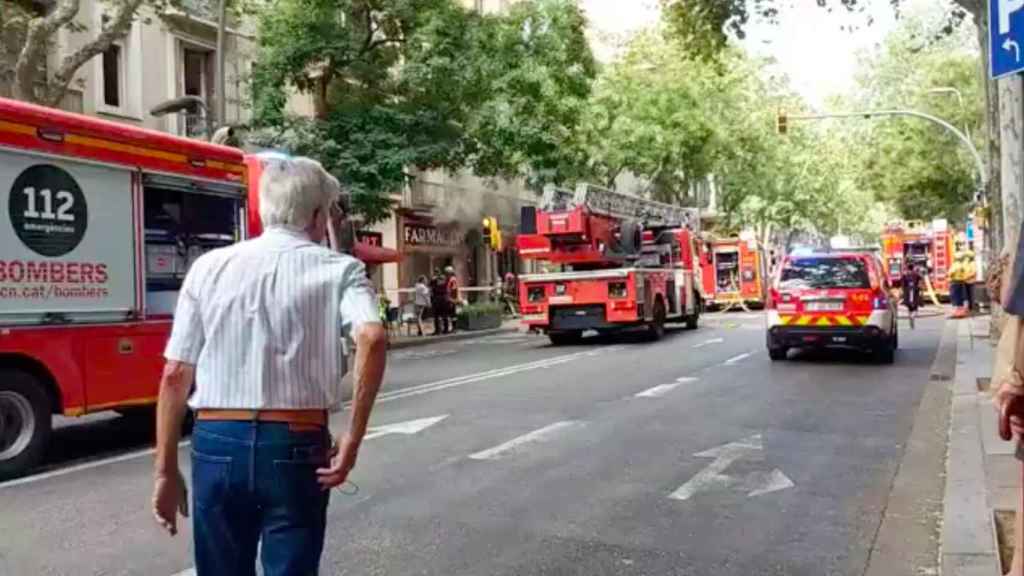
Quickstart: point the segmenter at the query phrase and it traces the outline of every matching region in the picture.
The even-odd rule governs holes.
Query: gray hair
[[[265,161],[259,185],[259,215],[264,226],[278,225],[301,229],[308,227],[312,222],[316,209],[327,211],[333,203],[339,200],[342,194],[341,187],[337,179],[326,171],[319,162],[305,157],[275,158]]]

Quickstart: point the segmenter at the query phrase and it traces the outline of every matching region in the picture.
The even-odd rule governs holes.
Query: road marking
[[[751,356],[753,353],[746,353],[740,354],[729,359],[724,362],[723,365],[730,366],[734,365]]]
[[[496,460],[514,452],[525,445],[546,442],[561,432],[581,427],[585,424],[580,421],[561,421],[533,431],[494,447],[473,454],[468,457],[475,460]]]
[[[171,576],[196,576],[196,572],[195,568],[190,568],[183,571],[177,573]]]
[[[693,349],[698,349],[709,345],[723,343],[725,338],[713,338],[715,339],[710,339],[692,346]]]
[[[363,440],[369,440],[380,437],[393,434],[412,435],[416,434],[446,419],[449,415],[448,414],[436,417],[424,418],[375,427],[368,428],[368,433],[364,436]]]
[[[95,460],[35,475],[0,483],[0,489],[18,486],[52,478],[58,477],[80,471],[116,463],[154,454],[155,450],[153,447],[103,459]],[[179,448],[190,446],[190,440],[184,440],[179,443]]]
[[[689,376],[685,377],[681,377],[676,379],[676,382],[682,384],[694,382],[698,381],[698,378],[694,377],[690,377]]]
[[[448,379],[379,394],[375,403],[379,404],[407,397],[419,395],[522,372],[553,366],[586,357],[591,357],[620,350],[624,346],[614,345],[542,360]],[[149,448],[103,459],[96,460],[23,478],[0,483],[0,489],[37,482],[81,471],[130,460],[154,454],[155,449]],[[190,440],[184,440],[179,443],[179,447],[190,446]],[[344,403],[345,408],[351,407],[351,401]]]
[[[671,391],[681,384],[677,382],[678,383],[664,384],[647,389],[634,395],[636,397],[656,398],[664,395]]]
[[[577,360],[584,357],[593,356],[594,352],[582,352],[529,363],[448,379],[402,389],[387,393],[380,394],[376,402],[381,403],[442,390],[463,385],[501,377],[509,375],[553,366]],[[350,401],[346,406],[351,405]]]
[[[729,487],[737,487],[750,498],[796,486],[778,467],[768,471],[754,471],[741,479],[723,473],[737,460],[744,457],[763,455],[763,442],[761,433],[746,438],[697,453],[693,456],[704,458],[715,458],[712,462],[702,469],[689,480],[670,494],[669,498],[684,501],[689,499],[700,492]]]

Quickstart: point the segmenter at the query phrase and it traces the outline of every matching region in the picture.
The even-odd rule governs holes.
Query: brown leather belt
[[[274,409],[268,410],[216,409],[198,409],[196,417],[199,420],[228,421],[251,421],[272,422],[318,426],[326,426],[328,421],[326,410],[301,409],[297,410]]]

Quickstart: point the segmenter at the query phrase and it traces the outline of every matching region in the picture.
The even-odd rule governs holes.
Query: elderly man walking
[[[177,459],[180,430],[187,402],[197,414],[192,443],[195,563],[198,576],[254,575],[258,544],[262,542],[261,560],[265,576],[316,575],[323,547],[329,491],[344,482],[353,467],[385,369],[386,337],[377,311],[374,293],[361,262],[322,246],[330,219],[340,215],[334,207],[341,193],[339,183],[316,162],[305,158],[281,158],[267,163],[260,184],[260,216],[266,229],[261,237],[207,253],[192,265],[181,288],[159,394],[153,512],[159,524],[175,535],[178,509],[187,509]],[[341,348],[342,337],[351,336],[356,344],[354,395],[350,426],[333,444],[327,429],[328,412],[341,408],[346,359]]]

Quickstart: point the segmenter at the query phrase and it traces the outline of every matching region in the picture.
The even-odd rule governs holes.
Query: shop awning
[[[353,252],[355,257],[367,264],[397,263],[401,261],[403,256],[399,251],[392,249],[376,246],[361,242],[356,242]]]

